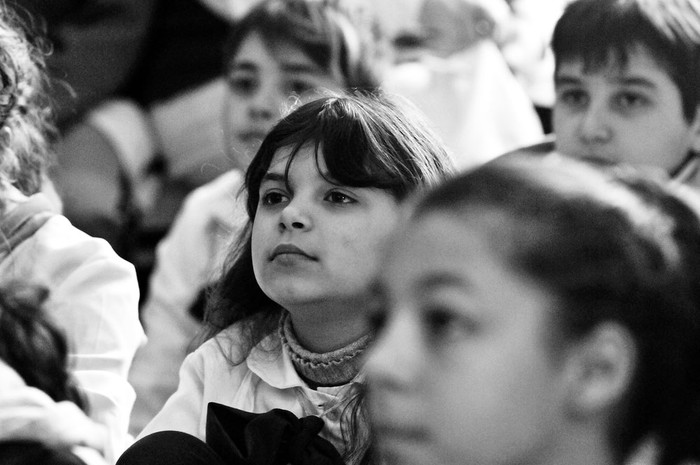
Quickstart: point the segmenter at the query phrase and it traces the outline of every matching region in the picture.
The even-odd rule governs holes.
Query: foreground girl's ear
[[[599,325],[580,341],[576,342],[567,359],[567,387],[566,406],[569,414],[579,418],[595,416],[609,412],[623,399],[630,386],[634,374],[637,358],[637,350],[633,339],[629,331],[621,325],[610,321]]]

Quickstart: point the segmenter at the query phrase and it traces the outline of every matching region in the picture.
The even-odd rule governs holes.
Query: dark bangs
[[[263,141],[246,174],[246,188],[248,192],[248,215],[253,219],[258,204],[260,184],[278,150],[287,147],[292,149],[287,165],[287,170],[300,149],[306,145],[315,148],[317,159],[322,156],[327,168],[326,176],[329,182],[355,187],[376,188],[388,191],[396,200],[402,200],[419,187],[437,184],[452,170],[449,157],[438,140],[430,138],[428,131],[417,130],[416,121],[408,117],[386,99],[381,105],[372,98],[372,94],[364,93],[361,99],[350,96],[327,96],[308,103],[296,109],[274,127]]]
[[[351,23],[345,12],[335,7],[320,1],[296,0],[268,0],[253,8],[249,13],[233,26],[225,44],[224,54],[227,67],[245,38],[252,32],[258,32],[269,48],[275,50],[278,44],[288,43],[298,47],[320,68],[332,75],[337,71],[341,73],[345,86],[352,88],[371,89],[377,87],[380,81],[376,69],[378,65],[372,57],[370,39],[360,25]]]

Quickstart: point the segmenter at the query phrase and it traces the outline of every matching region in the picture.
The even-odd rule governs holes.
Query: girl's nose
[[[308,230],[311,226],[311,220],[309,215],[303,211],[300,205],[292,201],[281,211],[279,226],[280,232],[287,230],[292,230],[303,231]]]
[[[398,391],[417,386],[416,381],[422,370],[421,366],[424,359],[422,339],[416,323],[410,316],[399,314],[391,317],[379,335],[367,356],[365,367],[370,383],[376,388],[380,388],[386,391]]]
[[[271,120],[278,115],[281,103],[279,97],[275,91],[269,88],[263,87],[257,93],[250,103],[249,108],[250,118],[258,120]]]

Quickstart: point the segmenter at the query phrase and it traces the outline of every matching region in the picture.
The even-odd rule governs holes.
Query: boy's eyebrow
[[[581,81],[581,79],[575,76],[565,75],[561,75],[557,74],[554,79],[555,85],[564,85],[568,84],[570,85],[575,84],[579,84]]]
[[[657,88],[656,84],[652,81],[643,77],[637,76],[627,76],[623,75],[613,80],[619,83],[625,85],[629,85],[646,87],[651,88]]]
[[[646,87],[651,89],[657,87],[654,82],[642,76],[628,75],[618,75],[608,80],[618,85],[635,86]],[[562,85],[576,85],[581,83],[582,79],[577,76],[565,74],[563,75],[557,74],[554,79],[555,86]]]

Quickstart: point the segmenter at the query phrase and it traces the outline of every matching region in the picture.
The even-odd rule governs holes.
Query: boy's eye
[[[271,191],[261,195],[260,200],[261,205],[271,206],[272,205],[276,205],[285,201],[287,197],[286,195],[280,192],[276,191]]]
[[[354,203],[357,201],[349,196],[341,192],[333,191],[326,195],[325,200],[333,203],[340,204],[349,204]]]
[[[620,109],[626,111],[633,110],[637,108],[643,107],[649,103],[649,99],[643,95],[638,93],[630,92],[623,92],[616,96],[615,101],[615,105]]]
[[[253,94],[258,87],[258,81],[253,75],[235,73],[228,77],[227,81],[230,91],[236,94],[245,96]]]
[[[587,104],[588,98],[586,92],[580,89],[574,89],[571,88],[567,89],[558,89],[556,95],[557,103],[561,103],[570,107],[581,107]]]

